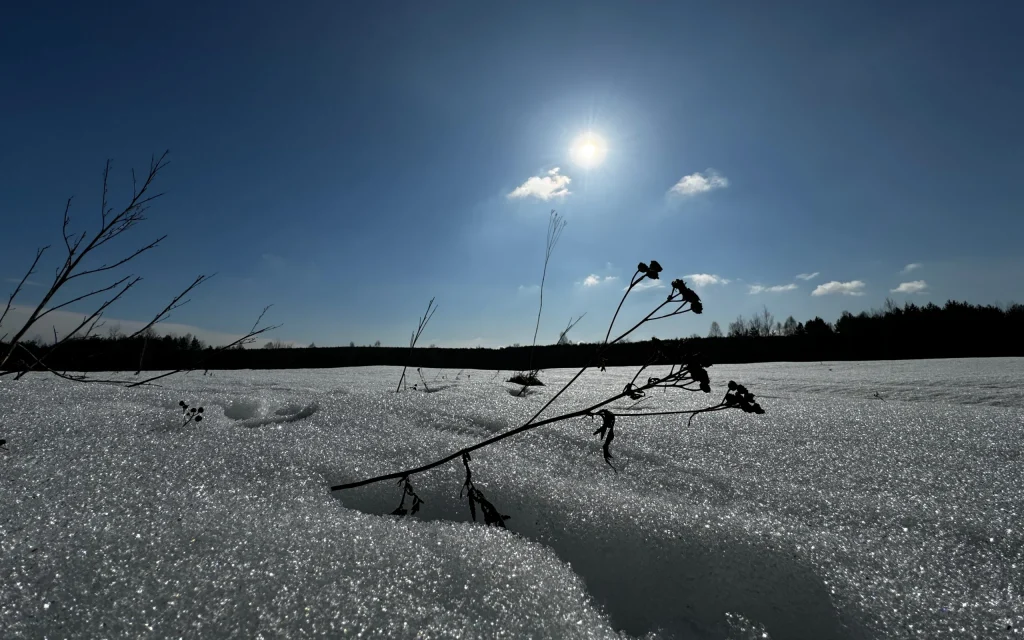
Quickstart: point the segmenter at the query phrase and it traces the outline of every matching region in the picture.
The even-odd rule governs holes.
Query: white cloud
[[[927,283],[923,280],[914,281],[901,283],[897,288],[891,289],[891,293],[904,293],[908,294],[923,293],[927,293]]]
[[[721,277],[714,274],[697,273],[684,276],[684,280],[689,282],[695,286],[700,287],[719,284],[724,285],[729,284],[730,280]]]
[[[23,281],[19,278],[5,278],[5,282],[11,283],[17,285]],[[25,280],[23,284],[30,287],[33,286],[41,286],[41,283],[30,280]]]
[[[749,294],[753,295],[766,292],[769,293],[777,293],[795,290],[799,287],[795,284],[791,283],[784,285],[779,285],[767,287],[760,285],[751,285],[749,288]]]
[[[900,272],[904,274],[920,269],[923,265],[920,263],[910,263],[905,266]]]
[[[571,177],[560,174],[560,167],[555,167],[542,176],[533,176],[529,178],[521,185],[507,195],[509,199],[519,198],[534,197],[545,201],[566,196],[570,194],[568,187],[571,181]]]
[[[862,290],[865,286],[864,282],[857,280],[848,282],[830,281],[830,282],[820,285],[813,291],[811,295],[816,296],[835,294],[858,296],[865,295]]]
[[[668,191],[681,196],[691,196],[717,189],[724,188],[729,185],[728,179],[713,170],[709,169],[705,175],[699,172],[684,176]]]
[[[803,280],[808,281],[817,277],[821,272],[814,272],[812,273],[802,273],[797,275],[796,278]]]
[[[602,277],[595,274],[590,274],[582,281],[582,285],[586,287],[591,287],[599,285],[603,283],[611,282],[617,280],[617,276],[606,276]]]
[[[519,285],[518,288],[519,293],[530,293],[539,292],[540,287],[537,283],[532,285]]]
[[[646,279],[646,278],[634,286],[634,290],[640,291],[645,290],[665,288],[666,284],[660,279],[656,280]],[[623,289],[628,290],[628,286]]]

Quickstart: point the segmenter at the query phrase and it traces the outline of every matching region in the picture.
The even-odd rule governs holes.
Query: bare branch
[[[108,213],[108,198],[109,176],[112,163],[112,160],[108,159],[105,163],[103,174],[102,185],[101,210],[101,226],[106,227],[106,217]],[[133,184],[134,182],[134,168],[133,171]]]
[[[138,277],[136,277],[130,281],[115,295],[107,300],[97,309],[93,313],[86,316],[84,320],[71,331],[62,338],[58,339],[56,327],[52,327],[54,335],[54,344],[42,359],[36,359],[40,363],[51,355],[62,345],[74,337],[82,328],[91,323],[95,325],[104,311],[108,307],[120,298],[137,283],[142,279]],[[108,291],[118,284],[125,282],[126,278],[113,285],[106,288],[102,291]],[[10,346],[12,351],[17,346],[22,346],[20,342],[16,342]],[[86,295],[93,295],[101,291],[97,291]],[[18,376],[19,378],[24,372]]]
[[[191,367],[173,370],[138,381],[130,383],[123,381],[116,381],[117,384],[121,384],[129,388],[151,384],[151,383],[164,378],[181,373],[187,373],[201,368],[213,355],[233,348],[240,345],[248,344],[255,341],[255,337],[266,332],[275,330],[283,326],[279,324],[277,325],[272,325],[258,329],[255,328],[244,336],[228,344],[213,350],[210,355],[195,362]]]
[[[97,309],[90,314],[78,325],[55,345],[54,348],[74,337],[77,332],[100,316],[108,307],[119,299],[136,284],[141,281],[141,277],[135,277],[126,283],[124,287],[112,297],[103,302]],[[127,278],[118,282],[125,282]],[[104,290],[108,290],[114,287],[109,287]],[[52,353],[53,349],[49,352]]]
[[[155,315],[152,320],[139,330],[128,336],[128,338],[134,338],[141,334],[154,325],[164,320],[169,316],[170,312],[188,303],[189,301],[180,302],[181,299],[197,286],[208,279],[205,275],[200,275],[186,288],[173,299],[165,308]]]
[[[82,300],[111,290],[119,286],[133,277],[132,274],[121,279],[106,287],[100,289],[94,290],[58,305],[48,308],[36,317],[36,322],[52,312],[60,309]]]
[[[151,243],[137,250],[128,256],[111,265],[104,265],[100,267],[78,272],[67,277],[67,281],[80,277],[111,270],[128,262],[144,252],[157,247],[159,242],[163,241],[168,236],[164,235]]]
[[[37,266],[42,256],[49,247],[48,245],[36,250],[38,251],[33,262],[8,299],[7,303],[3,312],[0,316],[0,327],[4,321],[11,308],[14,300],[21,290],[24,285],[28,280],[30,276],[34,274]],[[5,339],[7,334],[4,335]]]
[[[72,199],[69,197],[66,202],[63,218],[62,233],[66,248],[69,256],[73,255],[74,251],[71,246],[67,231],[70,221],[69,212]]]
[[[150,193],[156,177],[168,164],[166,151],[158,156],[152,156],[147,174],[141,183],[132,169],[132,198],[121,210],[115,210],[108,202],[112,161],[105,162],[102,180],[100,229],[91,235],[83,231],[79,236],[70,231],[70,199],[66,201],[62,223],[62,235],[67,253],[62,264],[55,271],[54,280],[21,327],[15,331],[0,356],[0,369],[5,369],[17,348],[30,356],[29,360],[19,359],[22,366],[15,375],[19,377],[32,370],[46,370],[67,380],[104,382],[126,386],[137,386],[190,369],[181,369],[137,382],[109,379],[96,380],[85,375],[72,375],[55,371],[44,361],[62,345],[79,336],[89,337],[103,324],[102,318],[106,309],[139,282],[141,278],[130,275],[53,306],[54,298],[69,281],[85,276],[109,272],[131,261],[140,255],[158,246],[165,236],[98,267],[84,268],[83,263],[94,251],[144,221],[150,204],[163,193]],[[78,302],[112,291],[116,291],[61,339],[54,326],[54,343],[41,358],[20,342],[29,330],[41,319],[53,312]],[[190,302],[185,296],[208,278],[201,274],[141,329],[127,338],[133,338],[146,333],[156,324],[167,319],[174,310]],[[35,259],[24,277],[9,298],[0,320],[5,319],[27,280],[35,271],[48,246],[38,250]],[[270,306],[264,308],[253,327],[246,335],[211,353],[252,342],[256,336],[279,326],[263,327],[258,326]],[[9,375],[4,370],[0,375]]]

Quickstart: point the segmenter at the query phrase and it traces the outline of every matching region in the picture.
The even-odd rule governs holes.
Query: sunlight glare
[[[604,140],[599,136],[591,132],[588,132],[578,137],[573,143],[570,149],[571,156],[576,163],[585,167],[592,167],[597,165],[603,160],[607,150]]]

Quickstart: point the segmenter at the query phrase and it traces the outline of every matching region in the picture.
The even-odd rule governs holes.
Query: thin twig
[[[546,278],[546,273],[551,255],[566,225],[566,221],[560,217],[556,210],[551,210],[546,238],[545,255],[539,294],[539,305],[532,345],[530,352],[527,371],[534,372],[533,363],[543,306],[543,297]],[[527,385],[524,385],[520,393],[524,391]]]
[[[3,321],[6,317],[12,306],[14,300],[21,290],[24,285],[28,280],[30,276],[34,274],[37,266],[42,256],[49,247],[48,245],[38,249],[34,261],[9,297],[4,310],[0,317],[0,326],[2,326]]]
[[[403,369],[398,385],[396,389],[396,393],[402,390],[402,385],[405,380],[407,369],[412,356],[413,350],[420,337],[433,315],[437,308],[434,304],[435,297],[430,299],[425,315],[419,318],[418,327],[411,335],[409,351],[406,364]]]

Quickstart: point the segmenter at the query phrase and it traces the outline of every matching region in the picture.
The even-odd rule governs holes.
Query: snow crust
[[[694,419],[619,417],[613,449],[619,474],[606,467],[588,419],[540,428],[473,455],[474,482],[501,511],[511,515],[508,532],[469,523],[459,463],[411,479],[425,506],[414,519],[386,516],[399,502],[400,488],[388,482],[330,495],[329,485],[421,464],[523,422],[575,371],[544,371],[546,386],[517,398],[494,372],[423,371],[433,392],[393,392],[400,370],[386,367],[330,370],[220,372],[171,377],[163,388],[125,389],[68,383],[43,375],[0,380],[0,432],[11,452],[0,451],[0,629],[4,638],[71,637],[263,637],[808,638],[988,638],[1024,636],[1024,359],[713,366],[711,395],[654,393],[639,405],[653,411],[715,403],[733,378],[757,394],[766,416],[724,412]],[[549,411],[561,414],[620,391],[635,369],[589,373]],[[205,421],[182,428],[178,400],[205,407]]]

